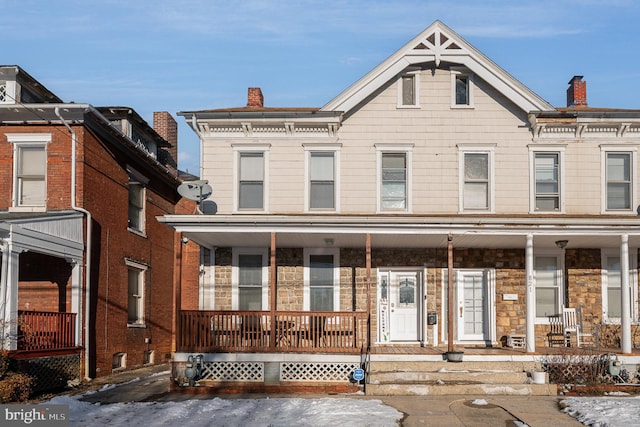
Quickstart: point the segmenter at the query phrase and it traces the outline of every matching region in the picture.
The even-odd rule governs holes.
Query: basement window
[[[126,353],[122,352],[117,352],[119,353],[114,353],[112,359],[112,370],[122,370],[126,368]]]

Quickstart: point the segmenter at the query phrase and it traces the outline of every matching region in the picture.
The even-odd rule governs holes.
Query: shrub
[[[16,402],[23,401],[29,398],[33,391],[33,386],[35,381],[34,378],[26,374],[11,372],[4,375],[4,376],[0,381],[0,402],[6,403],[7,402]]]

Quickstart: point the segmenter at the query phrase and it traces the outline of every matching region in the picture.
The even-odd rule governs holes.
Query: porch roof
[[[568,240],[567,248],[619,248],[621,235],[628,235],[630,247],[640,247],[640,219],[635,216],[583,216],[579,217],[555,216],[418,216],[316,215],[166,215],[157,218],[161,222],[167,224],[188,238],[206,247],[270,247],[271,233],[276,233],[276,247],[364,247],[366,235],[371,234],[371,246],[375,248],[447,248],[447,236],[452,234],[455,247],[470,248],[524,248],[527,234],[532,234],[536,248],[555,248],[557,240]]]

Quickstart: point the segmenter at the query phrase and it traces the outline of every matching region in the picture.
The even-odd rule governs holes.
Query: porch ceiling
[[[366,244],[366,233],[325,233],[277,232],[276,237],[276,247],[280,248],[301,247],[325,247],[364,248]],[[269,247],[271,243],[271,233],[250,231],[244,232],[191,232],[183,232],[184,236],[198,243],[208,247]],[[371,247],[376,248],[447,248],[447,234],[375,234],[371,233]],[[561,240],[568,240],[567,248],[616,248],[620,246],[620,237],[616,235],[603,236],[599,235],[587,235],[547,234],[534,236],[534,248],[557,248],[556,241]],[[490,235],[468,234],[453,234],[454,246],[458,248],[525,248],[526,235]],[[629,236],[629,247],[640,247],[640,236]]]
[[[535,248],[555,248],[558,240],[568,240],[567,248],[620,248],[621,236],[628,235],[630,247],[640,247],[640,220],[638,216],[547,217],[531,216],[509,217],[487,216],[375,216],[339,215],[331,216],[309,215],[165,215],[157,219],[194,241],[208,247],[268,247],[271,243],[271,233],[276,233],[276,247],[365,247],[367,234],[371,235],[371,245],[375,248],[446,248],[448,235],[453,236],[454,247],[465,248],[525,248],[527,234],[532,234]]]

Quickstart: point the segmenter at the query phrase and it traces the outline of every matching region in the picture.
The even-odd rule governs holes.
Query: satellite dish
[[[212,187],[209,185],[207,180],[199,180],[195,181],[191,181],[185,182],[178,186],[177,190],[180,195],[188,199],[195,201],[199,203],[211,196],[212,192]]]

